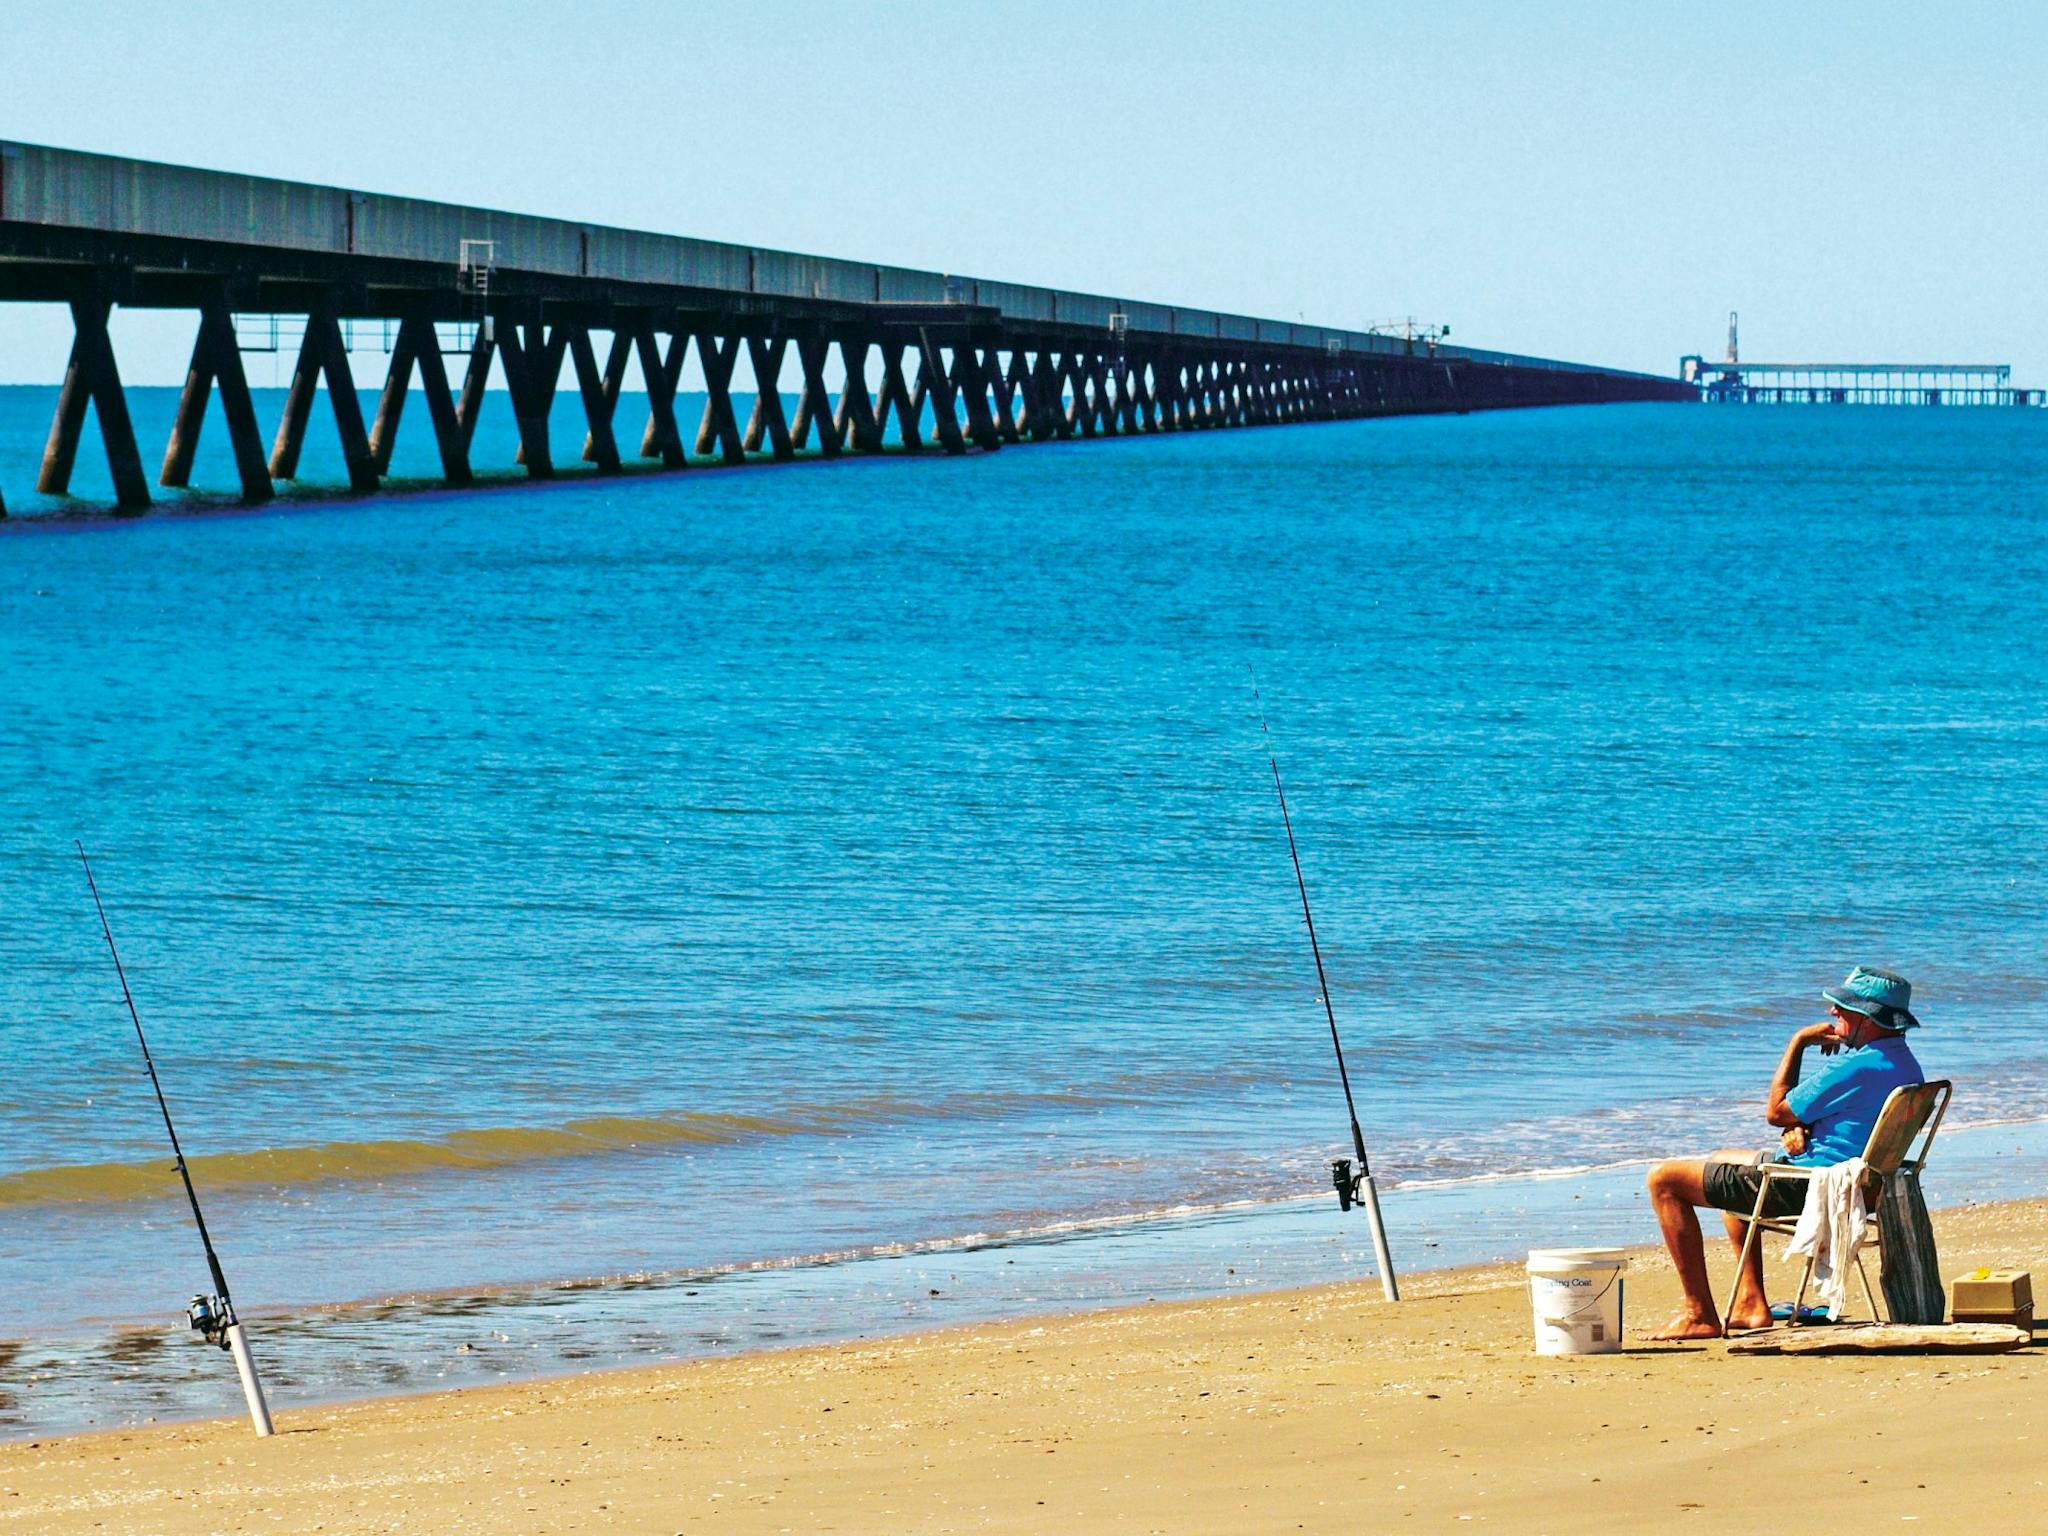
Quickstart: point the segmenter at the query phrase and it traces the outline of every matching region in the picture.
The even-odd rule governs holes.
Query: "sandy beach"
[[[2045,1366],[2038,1355],[1731,1359],[1720,1345],[1632,1345],[1622,1356],[1535,1358],[1520,1267],[1500,1265],[1413,1276],[1398,1307],[1355,1285],[1154,1306],[318,1409],[278,1404],[279,1435],[259,1443],[240,1419],[151,1427],[0,1447],[0,1529],[39,1533],[848,1531],[1377,1531],[1472,1522],[1525,1533],[1662,1529],[1753,1531],[1824,1519],[1998,1532],[2029,1528],[2048,1480],[2031,1441]],[[2048,1200],[1937,1212],[1945,1275],[1988,1263],[2042,1267],[2048,1259]],[[1660,1252],[1642,1251],[1628,1286],[1630,1334],[1654,1327],[1677,1295]]]

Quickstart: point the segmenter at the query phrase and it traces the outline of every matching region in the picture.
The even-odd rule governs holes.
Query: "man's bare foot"
[[[1722,1332],[1720,1321],[1710,1314],[1701,1314],[1689,1310],[1680,1312],[1662,1330],[1645,1335],[1649,1342],[1659,1342],[1710,1339],[1721,1337]]]
[[[1743,1331],[1768,1328],[1774,1325],[1775,1320],[1772,1316],[1768,1304],[1759,1303],[1730,1313],[1727,1322],[1728,1332]]]

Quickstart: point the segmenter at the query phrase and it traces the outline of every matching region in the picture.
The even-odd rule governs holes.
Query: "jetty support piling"
[[[826,458],[838,457],[842,450],[844,434],[838,423],[824,374],[830,347],[830,339],[822,335],[800,335],[795,341],[801,378],[796,414],[789,430],[793,449],[802,451],[815,428],[819,452]]]
[[[589,326],[579,321],[567,322],[568,348],[586,418],[586,432],[581,457],[586,461],[595,463],[601,473],[618,473],[623,467],[613,428],[618,385],[611,378],[610,369],[599,370]],[[626,351],[615,335],[608,362],[616,360],[622,377]]]
[[[862,453],[877,454],[883,451],[885,442],[884,423],[886,403],[878,407],[876,393],[868,382],[868,358],[876,349],[875,340],[864,334],[842,338],[841,349],[846,369],[846,378],[835,421],[843,423],[842,434],[849,448]],[[877,362],[885,379],[887,366],[885,351]]]
[[[593,426],[587,431],[581,457],[583,461],[598,464],[608,472],[616,472],[623,466],[616,438],[616,413],[626,371],[634,353],[637,322],[632,316],[618,321],[612,332],[605,363],[598,381],[598,407],[605,423],[604,434],[611,444],[608,464],[600,449],[598,429]],[[578,361],[579,388],[582,384],[583,363]],[[591,367],[595,368],[594,349],[591,354]]]
[[[358,492],[376,489],[378,478],[333,301],[323,298],[309,311],[277,435],[270,455],[269,472],[273,480],[295,480],[319,381],[325,379],[351,487]]]
[[[469,435],[463,423],[461,408],[451,393],[446,367],[437,331],[431,322],[415,316],[403,321],[398,340],[400,346],[408,346],[419,377],[442,466],[444,481],[451,486],[467,485],[471,478],[468,453]],[[388,444],[378,465],[381,474],[388,469]],[[390,434],[395,437],[399,408],[394,407]],[[373,455],[377,445],[373,434]]]
[[[369,432],[370,457],[375,472],[381,477],[388,473],[397,428],[410,388],[415,366],[413,333],[402,324],[390,355],[385,379]]]
[[[705,326],[696,331],[699,361],[705,375],[707,399],[695,445],[698,455],[719,454],[725,464],[736,465],[746,462],[745,446],[730,396],[730,387],[743,337],[731,327],[721,336]]]
[[[108,329],[112,298],[97,295],[70,301],[74,338],[37,486],[44,495],[67,495],[88,403],[96,414],[119,507],[135,511],[152,504]]]
[[[940,348],[933,345],[927,327],[920,326],[916,335],[919,363],[917,396],[912,403],[914,413],[928,400],[933,410],[935,436],[944,452],[956,455],[965,453],[967,446],[959,425],[954,379]]]
[[[675,412],[675,401],[690,336],[671,317],[669,346],[664,353],[651,318],[640,320],[636,336],[636,347],[646,388],[649,417],[643,435],[640,450],[641,458],[660,459],[667,468],[682,468],[688,465]]]
[[[1015,416],[1015,406],[1017,386],[1013,362],[1005,362],[1003,349],[991,345],[984,353],[982,370],[988,383],[991,420],[998,438],[1003,444],[1013,444],[1021,441]]]
[[[551,331],[539,317],[539,306],[531,306],[527,320],[499,326],[499,349],[521,443],[514,460],[527,469],[531,478],[552,478],[554,471],[548,428],[553,404],[558,391],[564,353],[570,330],[569,322],[557,322]]]
[[[906,452],[915,453],[921,451],[925,445],[918,421],[919,411],[913,408],[912,398],[902,370],[902,358],[907,349],[901,342],[882,341],[879,346],[881,361],[881,384],[877,395],[875,412],[877,432],[866,451],[878,453],[882,451],[891,412],[895,412],[900,447]]]
[[[780,389],[780,380],[789,342],[787,336],[755,334],[746,336],[749,362],[755,378],[755,400],[742,441],[743,451],[751,453],[760,451],[765,440],[775,461],[788,461],[794,457],[795,451]]]
[[[170,489],[189,486],[190,474],[210,397],[217,387],[244,502],[255,503],[271,498],[274,488],[232,319],[224,293],[215,295],[202,302],[194,348],[158,483]]]
[[[449,483],[468,484],[473,469],[471,450],[489,376],[497,351],[494,327],[479,326],[473,339],[465,370],[463,385],[455,407],[455,434],[453,443],[445,439],[440,446],[444,463],[459,452],[462,477]]]

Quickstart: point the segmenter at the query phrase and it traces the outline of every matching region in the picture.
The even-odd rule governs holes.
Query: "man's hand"
[[[1803,1028],[1794,1035],[1791,1044],[1793,1050],[1798,1051],[1817,1044],[1823,1055],[1833,1055],[1843,1047],[1834,1021],[1828,1021]]]
[[[1794,1125],[1781,1132],[1781,1146],[1786,1155],[1796,1157],[1804,1154],[1810,1146],[1810,1138],[1806,1127],[1802,1125]]]

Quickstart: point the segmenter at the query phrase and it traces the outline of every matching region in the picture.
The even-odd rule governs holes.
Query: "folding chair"
[[[1891,1180],[1903,1171],[1918,1178],[1948,1105],[1953,1083],[1945,1079],[1893,1090],[1881,1110],[1862,1155],[1866,1168],[1863,1190],[1865,1203],[1873,1218],[1866,1246],[1879,1245],[1876,1216]],[[1820,1168],[1766,1162],[1761,1167],[1760,1188],[1722,1316],[1730,1315],[1752,1247],[1763,1230],[1790,1236],[1796,1229],[1796,1219],[1764,1216],[1763,1212],[1773,1183],[1791,1180],[1805,1181],[1811,1198],[1811,1180]],[[1874,1320],[1884,1320],[1859,1250],[1855,1262]],[[1814,1260],[1808,1257],[1790,1320],[1797,1327],[1804,1296],[1813,1276]],[[1920,1138],[1916,1156],[1906,1161],[1916,1136]]]

